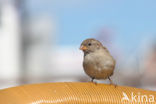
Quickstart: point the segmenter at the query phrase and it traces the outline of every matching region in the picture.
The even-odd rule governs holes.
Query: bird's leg
[[[94,83],[94,79],[96,78],[92,77],[91,82],[95,84],[97,84],[95,81]]]
[[[93,76],[91,79],[91,82],[93,82],[95,78]]]
[[[117,87],[117,85],[113,83],[113,82],[109,76],[108,78],[110,82],[110,85],[115,85],[113,86]]]

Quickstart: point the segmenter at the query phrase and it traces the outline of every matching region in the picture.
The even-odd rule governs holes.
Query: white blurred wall
[[[1,0],[1,7],[0,9],[1,13],[0,17],[1,21],[0,28],[0,78],[5,78],[9,79],[10,78],[14,78],[18,76],[20,68],[20,40],[19,17],[18,12],[15,6],[12,2],[10,2],[7,0],[5,2],[5,0],[2,2]]]
[[[54,34],[53,25],[50,17],[45,15],[43,16],[36,17],[30,21],[28,28],[29,34],[27,34],[28,40],[27,39],[28,45],[27,43],[26,58],[26,63],[27,77],[39,77],[46,76],[46,75],[51,68],[49,66],[50,62],[50,58],[52,46],[53,45],[51,41],[55,40],[54,39]]]

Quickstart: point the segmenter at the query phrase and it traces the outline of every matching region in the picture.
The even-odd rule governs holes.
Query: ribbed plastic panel
[[[156,92],[140,89],[129,87],[118,86],[116,87],[112,85],[101,84],[87,83],[67,82],[63,82],[65,83],[51,83],[39,84],[25,85],[17,87],[10,88],[2,90],[0,90],[0,104],[151,104],[155,104],[156,102]],[[154,98],[154,103],[153,100],[153,96]]]

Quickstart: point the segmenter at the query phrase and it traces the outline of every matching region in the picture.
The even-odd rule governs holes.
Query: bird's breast
[[[96,54],[89,54],[85,56],[84,59],[83,64],[84,70],[86,73],[87,74],[91,77],[94,77],[98,79],[102,79],[102,78],[104,79],[109,76],[113,73],[114,67],[113,60],[109,57],[107,56],[106,58],[103,54],[102,56],[99,54],[94,55]]]

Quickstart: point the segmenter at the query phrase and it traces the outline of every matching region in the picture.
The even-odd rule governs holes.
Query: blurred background
[[[121,85],[137,87],[156,91],[156,11],[155,0],[115,0],[117,1],[111,0],[0,0],[0,89],[26,84],[53,82],[75,82],[73,81],[82,82],[87,82],[91,79],[84,73],[82,65],[83,53],[78,49],[82,41],[87,38],[95,38],[101,41],[109,50],[116,60],[117,62],[115,73],[112,78],[117,85]],[[106,80],[98,82],[102,83],[110,83]]]

